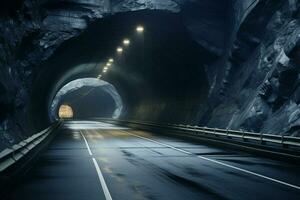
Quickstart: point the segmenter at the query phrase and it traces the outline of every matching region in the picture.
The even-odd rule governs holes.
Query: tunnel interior
[[[254,192],[256,199],[299,199],[300,181],[300,64],[300,0],[0,0],[0,199],[90,199],[204,199],[253,199]]]
[[[204,65],[209,63],[216,58],[215,54],[202,47],[191,37],[180,15],[164,11],[138,11],[118,14],[93,22],[81,35],[66,42],[46,61],[39,67],[43,70],[38,73],[31,98],[32,102],[30,109],[33,116],[41,116],[39,124],[45,124],[49,122],[49,113],[47,109],[55,95],[61,87],[71,81],[79,78],[96,77],[100,74],[108,57],[115,57],[115,62],[109,73],[103,75],[102,79],[112,84],[119,93],[123,101],[124,107],[121,114],[122,118],[138,118],[148,120],[157,120],[178,122],[192,119],[197,115],[208,92],[208,83]],[[115,49],[124,38],[130,38],[131,42],[122,55],[117,55]],[[142,35],[135,32],[135,27],[142,23],[146,30]],[[80,97],[70,93],[68,99]],[[96,99],[89,103],[95,103]],[[82,88],[80,93],[84,92]]]
[[[165,123],[175,123],[253,131],[260,131],[268,133],[298,135],[299,122],[299,69],[298,51],[299,31],[299,2],[282,0],[270,1],[244,0],[246,1],[226,0],[177,1],[173,0],[160,1],[154,0],[141,1],[59,0],[52,1],[14,0],[5,0],[0,2],[0,110],[0,129],[16,138],[30,135],[41,130],[50,125],[58,117],[52,114],[51,107],[54,99],[63,87],[74,80],[85,78],[98,78],[112,85],[120,96],[123,107],[118,118]],[[107,109],[98,108],[97,116],[111,116],[115,105],[106,94],[88,86],[64,95],[60,104],[67,103],[74,99],[78,100],[75,107],[80,107],[88,113],[78,112],[83,117],[95,116],[89,108],[82,107],[106,99]],[[103,69],[110,57],[114,58],[113,66],[103,75]],[[142,25],[145,29],[142,34],[136,32],[137,25]],[[117,46],[123,46],[124,51],[121,55],[116,53]],[[124,38],[130,39],[130,45],[125,47],[122,43]],[[273,125],[274,120],[280,122]],[[281,63],[285,58],[287,63]],[[88,93],[89,88],[94,92]]]

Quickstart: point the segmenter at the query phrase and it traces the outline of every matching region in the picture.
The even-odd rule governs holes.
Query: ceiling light
[[[128,39],[124,39],[123,42],[124,45],[128,46],[130,44],[130,40]]]
[[[140,25],[138,26],[137,26],[136,30],[139,34],[140,33],[144,32],[144,27]]]
[[[123,52],[123,48],[119,47],[118,46],[117,51],[118,53],[122,53]]]

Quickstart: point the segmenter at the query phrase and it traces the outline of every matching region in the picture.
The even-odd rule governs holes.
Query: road
[[[160,135],[153,133],[121,127],[105,123],[84,121],[71,121],[65,123],[49,147],[40,157],[23,182],[19,184],[11,191],[6,199],[13,200],[107,200],[192,200],[196,199],[211,200],[247,199],[264,200],[270,199],[275,200],[287,200],[300,199],[300,166],[260,157],[246,153],[225,149],[204,144]]]

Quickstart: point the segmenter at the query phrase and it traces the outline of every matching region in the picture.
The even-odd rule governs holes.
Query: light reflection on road
[[[121,127],[119,126],[106,123],[91,121],[68,121],[64,124],[64,128],[68,129],[77,130],[96,130],[101,129],[118,130],[125,130],[129,128]]]

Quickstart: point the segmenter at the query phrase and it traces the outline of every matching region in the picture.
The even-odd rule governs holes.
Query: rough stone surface
[[[214,90],[222,93],[214,94],[213,98],[221,94],[221,102],[215,103],[214,113],[219,113],[223,107],[231,110],[222,113],[223,118],[231,120],[215,121],[219,116],[212,114],[211,119],[208,123],[209,126],[216,126],[224,128],[242,129],[247,130],[275,134],[298,135],[299,111],[298,105],[299,67],[299,41],[300,37],[299,16],[299,1],[284,1],[275,6],[271,16],[265,16],[264,12],[254,17],[259,18],[270,18],[266,22],[265,27],[261,27],[264,33],[260,39],[256,39],[250,34],[252,30],[242,29],[248,37],[242,40],[238,38],[238,43],[234,42],[231,53],[236,52],[239,54],[231,54],[229,58],[228,66],[221,86]],[[248,43],[248,40],[256,42],[255,48],[249,47],[253,43]],[[245,18],[241,25],[246,24],[249,19]],[[261,30],[253,30],[259,32]]]

